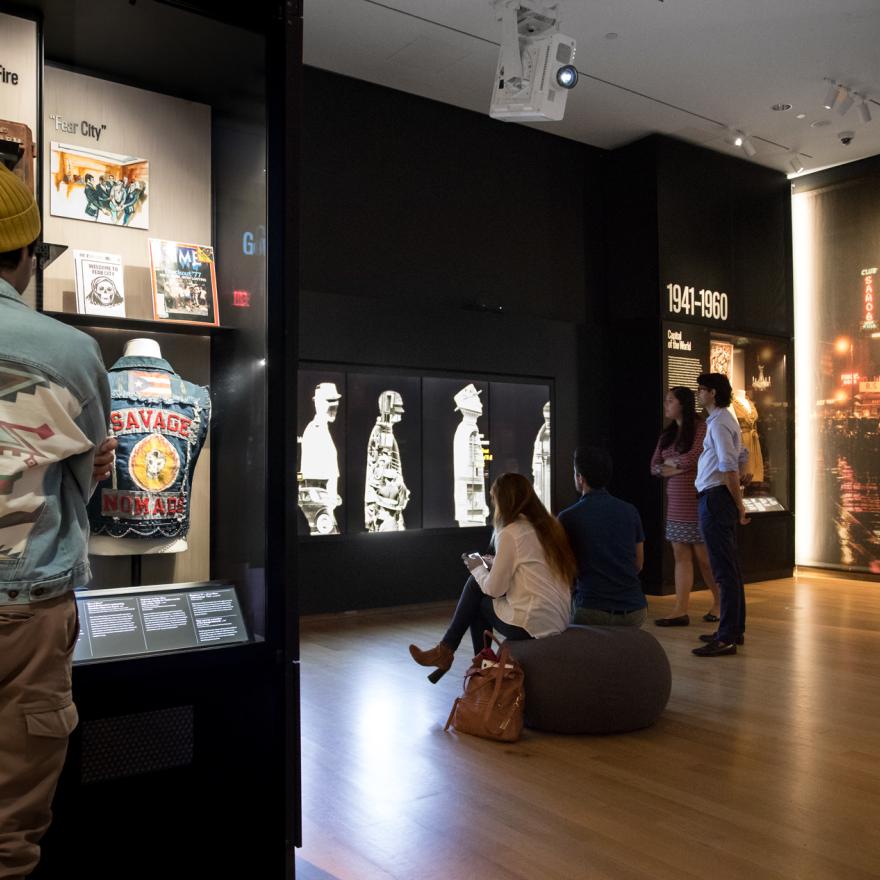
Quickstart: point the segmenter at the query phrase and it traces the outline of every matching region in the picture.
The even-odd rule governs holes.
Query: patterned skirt
[[[685,523],[668,520],[666,524],[665,537],[667,541],[676,543],[693,544],[704,543],[703,537],[700,531],[698,523]]]

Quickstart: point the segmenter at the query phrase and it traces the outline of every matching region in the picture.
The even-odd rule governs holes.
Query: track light
[[[842,85],[838,87],[838,101],[836,105],[836,110],[841,116],[845,115],[854,104],[854,98],[852,93],[846,87]]]
[[[741,148],[749,158],[753,157],[757,151],[750,139],[741,131],[737,130],[729,130],[723,139],[729,146]]]
[[[804,170],[804,166],[800,159],[799,155],[795,154],[793,158],[790,160],[789,165],[794,173],[799,174]]]
[[[837,83],[832,80],[826,78],[825,80],[828,84],[828,88],[823,105],[827,110],[833,109],[838,97],[838,88]]]
[[[728,129],[724,137],[724,142],[733,147],[742,147],[742,133],[732,129]]]
[[[862,100],[858,107],[858,112],[863,123],[867,123],[871,122],[872,117],[868,101],[863,95]]]

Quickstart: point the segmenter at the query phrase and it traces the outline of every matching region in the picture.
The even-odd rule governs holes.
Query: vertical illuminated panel
[[[817,437],[820,429],[816,395],[816,365],[822,360],[818,342],[816,317],[817,311],[814,255],[815,251],[814,210],[814,196],[808,193],[794,195],[792,199],[793,268],[795,335],[795,423],[796,499],[797,507],[795,540],[797,564],[808,564],[816,560],[817,525],[816,520],[817,503],[815,474],[819,463]]]

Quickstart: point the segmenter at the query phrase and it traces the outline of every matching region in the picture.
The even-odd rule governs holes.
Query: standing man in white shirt
[[[700,637],[706,644],[692,651],[697,656],[721,656],[735,653],[744,640],[746,606],[743,580],[737,554],[736,531],[737,524],[747,525],[750,521],[746,513],[740,486],[739,466],[742,444],[739,424],[728,408],[731,402],[732,388],[727,377],[719,373],[703,373],[698,378],[698,399],[708,413],[706,434],[699,460],[695,484],[699,501],[699,523],[707,548],[712,571],[720,590],[720,621],[716,633]]]

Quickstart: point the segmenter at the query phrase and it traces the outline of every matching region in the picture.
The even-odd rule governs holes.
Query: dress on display
[[[764,465],[760,441],[757,429],[758,411],[754,403],[744,395],[735,395],[732,402],[733,410],[741,429],[743,446],[749,453],[749,469],[752,474],[753,483],[764,482]]]

